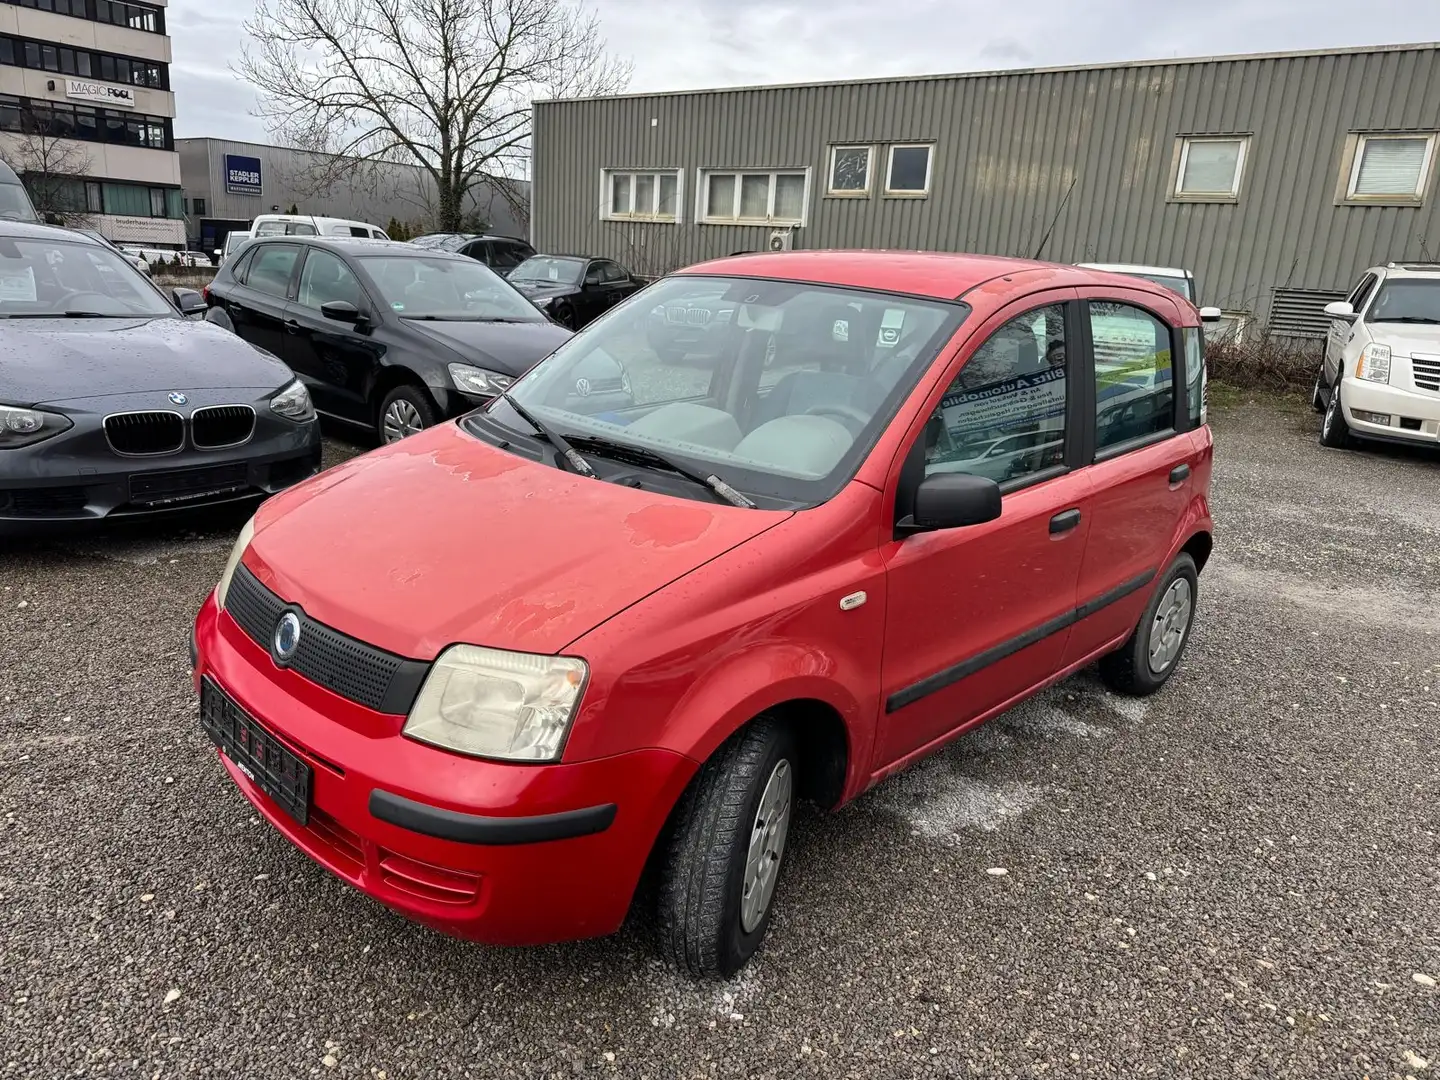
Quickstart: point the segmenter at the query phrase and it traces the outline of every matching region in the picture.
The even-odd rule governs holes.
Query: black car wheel
[[[568,329],[573,330],[577,329],[577,318],[574,310],[570,305],[563,303],[558,303],[553,306],[551,313],[556,322]]]
[[[424,391],[416,386],[407,384],[396,387],[387,394],[381,403],[377,423],[377,434],[382,444],[390,444],[428,428],[436,422],[435,410]]]

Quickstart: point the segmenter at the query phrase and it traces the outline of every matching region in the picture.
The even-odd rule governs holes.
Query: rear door
[[[317,248],[309,248],[300,272],[296,298],[287,310],[287,362],[307,384],[317,410],[358,423],[369,423],[373,418],[368,395],[378,373],[383,349],[372,334],[359,332],[354,325],[324,317],[320,307],[329,301],[345,301],[364,314],[373,306],[349,265],[335,253]]]
[[[882,544],[880,551],[887,568],[887,611],[882,673],[882,719],[872,766],[882,770],[935,745],[1053,677],[1061,668],[1076,603],[1076,589],[1091,518],[1086,471],[1076,468],[1087,442],[1084,372],[1072,370],[1065,357],[1079,352],[1074,289],[1038,293],[996,312],[961,349],[935,394],[928,422],[916,433],[910,457],[891,476],[892,489],[905,485],[907,475],[962,472],[994,477],[985,449],[1000,439],[1017,438],[1027,446],[1002,464],[1002,517],[983,525],[913,535]]]
[[[288,361],[284,323],[301,251],[299,244],[266,242],[256,244],[223,302],[237,333],[246,340]]]
[[[1064,660],[1068,666],[1129,635],[1149,600],[1154,579],[1166,570],[1165,562],[1194,495],[1203,443],[1190,435],[1196,424],[1187,406],[1185,380],[1175,376],[1185,354],[1179,307],[1164,296],[1107,287],[1081,289],[1088,389],[1094,410],[1092,465],[1087,469],[1092,489],[1089,533],[1079,576],[1077,619]]]

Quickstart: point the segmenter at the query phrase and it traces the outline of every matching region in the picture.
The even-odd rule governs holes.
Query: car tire
[[[382,445],[387,445],[434,425],[436,421],[436,411],[427,394],[418,386],[411,384],[403,384],[394,388],[383,398],[377,411],[376,429],[377,437]]]
[[[661,869],[659,897],[659,933],[663,953],[671,966],[701,977],[729,977],[746,964],[761,944],[773,912],[775,884],[783,868],[784,853],[795,800],[797,772],[796,742],[788,726],[772,717],[762,715],[723,744],[692,780],[677,807]],[[759,857],[752,871],[752,847]]]
[[[1324,391],[1324,364],[1322,363],[1317,371],[1312,389],[1311,405],[1315,412],[1322,414],[1326,411],[1326,397]]]
[[[1350,430],[1344,414],[1341,398],[1343,371],[1337,373],[1336,382],[1332,385],[1322,421],[1320,440],[1321,446],[1334,449],[1343,449],[1349,446],[1351,441]]]
[[[578,329],[576,316],[573,308],[567,304],[554,305],[551,312],[552,318],[563,327],[573,331]]]
[[[1103,658],[1099,665],[1100,677],[1112,691],[1142,698],[1158,691],[1178,667],[1188,642],[1193,624],[1198,594],[1198,572],[1193,557],[1182,551],[1163,575],[1133,633],[1121,649]]]

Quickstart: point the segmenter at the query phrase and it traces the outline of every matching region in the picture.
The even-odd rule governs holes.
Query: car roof
[[[1139,273],[1184,278],[1192,276],[1188,270],[1181,268],[1152,266],[1140,264],[1108,263],[1099,263],[1086,262],[1074,264],[1080,267],[1118,273]]]
[[[805,251],[750,253],[698,263],[677,273],[765,278],[894,292],[942,300],[954,299],[987,282],[1015,274],[1045,271],[1049,284],[1055,287],[1077,287],[1095,283],[1097,271],[1069,265],[998,256],[920,251],[870,250]],[[1125,282],[1127,287],[1169,296],[1168,290],[1139,278]]]
[[[1383,276],[1401,278],[1405,277],[1420,278],[1432,278],[1440,276],[1440,264],[1419,262],[1392,262],[1382,266],[1373,267],[1365,272]]]
[[[99,246],[96,240],[76,230],[63,227],[17,221],[5,220],[0,222],[0,235],[13,238],[61,240]]]
[[[391,254],[420,258],[448,257],[470,262],[467,258],[456,253],[442,250],[417,247],[407,241],[386,240],[368,237],[341,236],[283,235],[278,234],[251,238],[251,242],[257,245],[283,243],[298,244],[345,251],[353,253],[382,251]]]

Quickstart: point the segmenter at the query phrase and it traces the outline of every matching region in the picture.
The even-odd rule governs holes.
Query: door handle
[[[284,326],[286,331],[291,334],[295,334],[300,332],[301,326],[297,320],[285,320]]]
[[[1049,531],[1051,535],[1063,534],[1072,530],[1079,525],[1082,515],[1079,509],[1073,508],[1057,514],[1050,519],[1049,526]]]
[[[1189,477],[1191,470],[1189,464],[1182,463],[1176,466],[1170,471],[1169,480],[1170,484],[1179,484]]]

